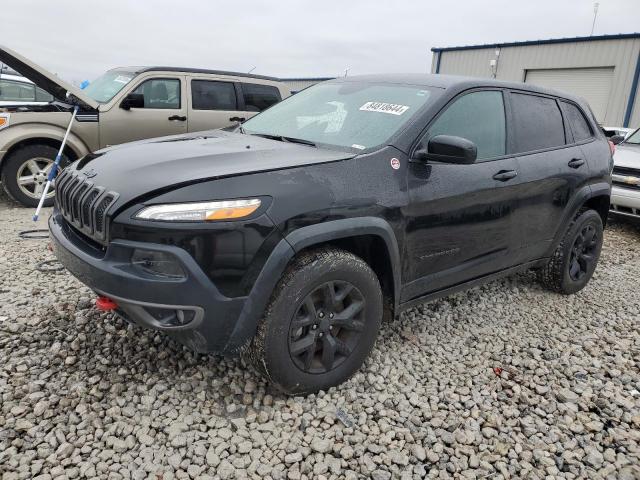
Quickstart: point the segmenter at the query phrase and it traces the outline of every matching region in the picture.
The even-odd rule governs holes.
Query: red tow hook
[[[116,302],[109,298],[104,296],[98,296],[95,303],[97,308],[100,310],[105,311],[110,311],[115,310],[118,306]]]

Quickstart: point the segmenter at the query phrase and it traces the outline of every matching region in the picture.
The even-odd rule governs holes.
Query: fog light
[[[148,274],[161,277],[175,279],[185,278],[186,274],[179,263],[176,258],[169,254],[163,252],[139,249],[136,249],[132,255],[131,262],[135,267]]]
[[[161,327],[181,327],[187,325],[193,321],[195,317],[195,311],[187,309],[186,310],[180,309],[175,310],[171,309],[149,307],[145,307],[146,312],[153,317],[153,318]]]

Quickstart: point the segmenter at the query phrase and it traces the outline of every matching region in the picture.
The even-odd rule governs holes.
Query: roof
[[[0,75],[0,79],[6,80],[10,80],[19,82],[24,83],[33,84],[33,82],[27,78],[22,76],[18,74],[7,73],[6,74],[4,70]]]
[[[554,44],[582,42],[609,40],[632,39],[640,38],[640,31],[633,33],[605,35],[560,38],[552,39],[547,39],[513,42],[486,44],[451,47],[437,47],[431,48],[431,52],[441,52],[467,50],[494,48],[525,46],[535,45]]]
[[[514,89],[540,93],[573,100],[581,103],[579,97],[574,96],[566,92],[562,92],[544,87],[537,86],[533,84],[517,82],[509,82],[490,78],[453,75],[433,74],[417,74],[385,74],[357,75],[346,77],[340,77],[332,80],[331,83],[365,82],[376,83],[399,84],[437,88],[446,89],[453,89],[457,91],[480,87],[493,87]]]
[[[224,75],[249,78],[276,81],[280,81],[280,79],[273,77],[253,74],[229,71],[182,67],[158,66],[134,66],[130,67],[119,67],[112,70],[132,70],[137,73],[141,73],[153,71],[165,71],[176,72],[197,73],[219,75]]]

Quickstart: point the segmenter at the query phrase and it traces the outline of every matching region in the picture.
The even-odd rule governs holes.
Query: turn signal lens
[[[4,127],[8,126],[9,122],[10,116],[9,114],[0,114],[0,129],[4,128]]]
[[[231,200],[208,202],[176,204],[155,205],[144,208],[135,215],[135,218],[139,219],[163,221],[219,221],[232,220],[246,217],[250,215],[260,207],[261,203],[261,199],[243,199],[241,200]]]

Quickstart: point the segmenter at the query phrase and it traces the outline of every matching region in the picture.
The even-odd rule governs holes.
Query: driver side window
[[[430,139],[438,135],[448,135],[462,137],[475,143],[477,148],[477,160],[489,159],[505,155],[506,151],[506,141],[505,112],[502,91],[477,91],[462,96],[455,100],[436,120],[429,129],[421,142],[422,146],[427,147]]]
[[[145,81],[136,88],[132,93],[144,95],[144,108],[157,109],[180,109],[180,80],[176,79],[151,79]]]

